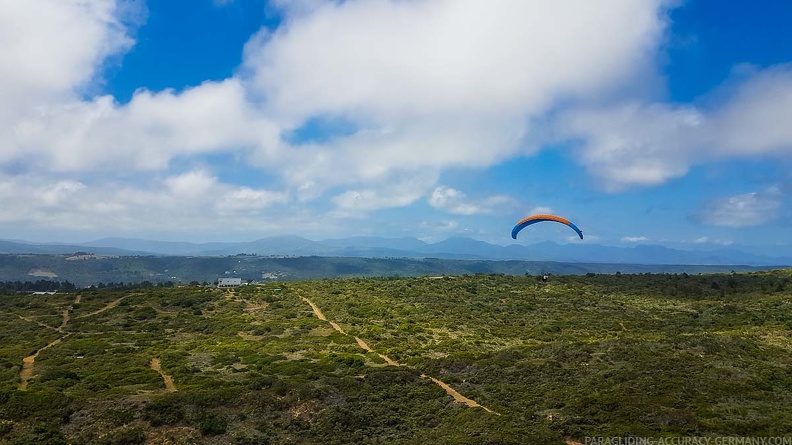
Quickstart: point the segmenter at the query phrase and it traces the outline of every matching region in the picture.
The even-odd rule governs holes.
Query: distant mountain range
[[[642,245],[622,247],[586,244],[560,244],[545,242],[528,245],[514,244],[503,246],[463,237],[453,237],[437,243],[428,243],[412,238],[355,237],[314,241],[296,236],[276,236],[250,242],[228,243],[199,243],[156,241],[124,238],[107,238],[85,243],[36,243],[14,240],[0,240],[0,253],[21,254],[66,254],[82,251],[111,256],[222,256],[242,254],[265,256],[304,256],[394,258],[429,258],[483,260],[508,260],[630,264],[646,264],[783,266],[792,264],[792,253],[779,249],[772,255],[764,255],[730,247],[707,250],[685,250],[655,245]]]

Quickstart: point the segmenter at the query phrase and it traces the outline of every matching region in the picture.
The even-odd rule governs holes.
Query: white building
[[[242,282],[241,278],[219,278],[218,283],[218,288],[228,288],[232,287],[241,286]]]

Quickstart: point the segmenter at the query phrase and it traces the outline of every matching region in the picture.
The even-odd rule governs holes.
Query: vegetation
[[[267,444],[561,443],[590,436],[780,436],[792,430],[792,304],[792,271],[780,271],[705,275],[667,274],[551,276],[546,284],[534,276],[492,274],[412,278],[349,278],[283,282],[224,290],[201,286],[84,289],[75,294],[35,295],[10,294],[0,299],[0,444],[86,444],[194,443]],[[458,403],[430,377],[438,379],[492,412]],[[23,358],[35,356],[31,379],[23,379]],[[318,306],[329,321],[319,320],[308,301]],[[165,376],[172,378],[176,390],[166,388]],[[389,366],[386,358],[402,365]]]
[[[404,277],[498,273],[517,275],[545,273],[564,274],[607,273],[707,273],[736,271],[756,271],[768,268],[745,266],[718,266],[561,263],[542,261],[508,261],[456,260],[433,258],[357,258],[331,257],[271,257],[247,255],[216,257],[144,256],[113,257],[65,255],[0,255],[0,280],[29,281],[34,277],[43,277],[58,281],[67,280],[79,287],[95,286],[100,287],[124,288],[142,283],[211,283],[222,277],[238,277],[246,281],[288,281],[323,278],[400,276]]]
[[[68,281],[61,282],[48,280],[36,280],[35,282],[27,281],[0,281],[0,295],[13,293],[42,292],[72,292],[76,291],[76,286]]]

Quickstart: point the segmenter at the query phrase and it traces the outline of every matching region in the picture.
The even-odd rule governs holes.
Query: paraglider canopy
[[[571,228],[579,235],[580,239],[583,239],[583,233],[577,226],[568,220],[558,216],[543,214],[536,214],[528,217],[518,222],[514,227],[512,231],[512,238],[517,240],[517,234],[524,228],[535,223],[547,221],[556,222],[564,224]]]

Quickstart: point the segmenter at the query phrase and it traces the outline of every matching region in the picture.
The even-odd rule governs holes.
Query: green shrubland
[[[226,290],[197,286],[83,290],[76,295],[2,295],[0,301],[0,443],[136,444],[145,442],[261,444],[561,443],[590,436],[781,436],[792,429],[792,271],[778,271],[706,275],[668,274],[553,276],[545,283],[532,276],[489,274],[435,278],[351,278],[285,282]],[[459,403],[425,376],[436,377],[492,412]],[[19,386],[23,358],[37,352],[32,378],[23,391]],[[347,336],[317,318],[303,298],[313,301]],[[162,375],[151,365],[158,358],[162,373],[173,378],[177,392],[166,391]],[[375,352],[366,352],[353,337],[363,339]],[[390,367],[379,353],[402,364]],[[64,310],[70,315],[62,327]]]

